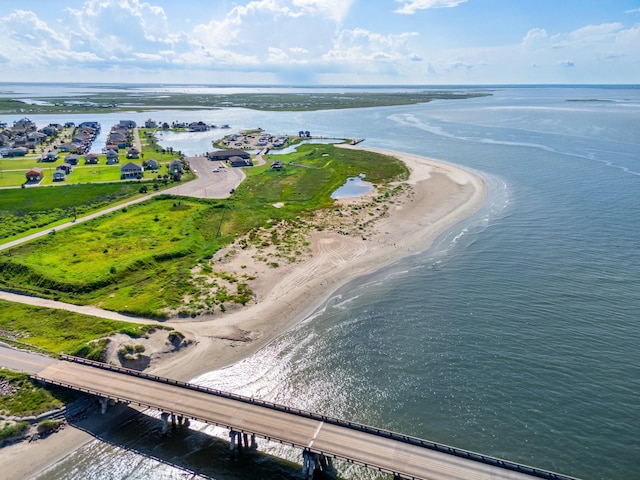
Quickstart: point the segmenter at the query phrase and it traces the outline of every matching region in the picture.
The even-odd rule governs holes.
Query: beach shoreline
[[[358,145],[353,147],[396,157],[405,163],[410,171],[409,179],[403,182],[411,186],[410,193],[392,203],[388,215],[378,220],[373,234],[364,238],[340,234],[333,231],[314,232],[311,236],[312,253],[311,258],[283,269],[263,268],[260,274],[262,281],[256,290],[259,302],[223,316],[177,319],[171,320],[170,325],[194,340],[194,345],[178,355],[168,355],[152,363],[149,371],[157,375],[188,381],[202,374],[231,365],[252,354],[313,313],[337,290],[348,282],[386,267],[401,259],[427,250],[438,236],[473,214],[484,205],[487,195],[487,185],[481,177],[460,167],[424,157]],[[350,203],[358,200],[351,199],[343,202]]]
[[[310,239],[312,255],[298,263],[275,269],[263,268],[256,291],[255,303],[223,315],[212,317],[173,319],[166,323],[193,340],[193,344],[177,353],[161,355],[153,360],[148,371],[156,375],[187,381],[208,372],[231,365],[251,355],[306,318],[324,304],[333,293],[348,282],[379,270],[407,257],[427,250],[438,236],[475,213],[484,205],[487,195],[487,184],[481,177],[460,167],[420,156],[358,145],[351,147],[393,156],[404,162],[411,172],[407,181],[399,182],[410,186],[400,197],[390,202],[387,214],[377,220],[374,229],[365,236],[344,235],[332,230],[313,232]],[[38,442],[17,444],[0,450],[0,466],[8,472],[19,466],[26,477],[31,477],[53,465],[67,454],[79,448],[92,438],[86,432],[71,434],[69,426],[65,431]],[[43,461],[33,462],[34,468],[29,471],[28,465],[35,456]],[[348,205],[358,199],[343,201]]]

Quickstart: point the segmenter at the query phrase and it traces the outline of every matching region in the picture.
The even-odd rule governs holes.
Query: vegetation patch
[[[50,188],[0,189],[0,216],[2,220],[0,224],[0,239],[9,239],[18,235],[31,233],[61,221],[70,221],[77,217],[82,216],[107,207],[113,204],[138,195],[139,184],[135,182],[115,183],[68,185],[56,187],[54,191]]]
[[[0,339],[7,339],[38,347],[52,353],[64,353],[98,360],[102,360],[102,353],[106,347],[106,337],[112,334],[123,332],[143,335],[155,326],[126,323],[84,315],[64,310],[44,308],[4,301],[0,300]]]
[[[19,416],[36,415],[51,410],[61,408],[64,404],[64,402],[69,400],[69,394],[65,393],[58,389],[45,389],[29,378],[27,374],[15,372],[0,367],[0,414],[7,416]]]

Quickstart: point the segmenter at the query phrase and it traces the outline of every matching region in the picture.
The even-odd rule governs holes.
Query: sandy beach
[[[344,148],[358,148],[394,156],[405,162],[411,173],[405,190],[388,205],[388,214],[377,220],[371,231],[361,236],[342,234],[332,228],[311,233],[311,254],[301,261],[274,269],[261,264],[249,264],[250,258],[236,259],[258,273],[256,284],[252,285],[257,302],[212,318],[204,317],[176,319],[166,322],[193,340],[193,345],[178,353],[162,356],[152,361],[149,371],[158,375],[184,380],[189,380],[201,374],[230,365],[254,353],[285,331],[304,319],[321,305],[336,290],[350,280],[374,272],[403,258],[426,250],[439,235],[478,210],[484,203],[487,193],[486,183],[478,176],[458,167],[419,156],[358,146]],[[15,471],[21,474],[14,478],[28,478],[55,462],[90,439],[90,435],[68,427],[64,431],[41,441],[19,444],[0,450],[0,471]],[[367,200],[360,199],[338,200],[338,204],[350,204]]]

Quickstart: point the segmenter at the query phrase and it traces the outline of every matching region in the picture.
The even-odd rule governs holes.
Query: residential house
[[[76,154],[70,154],[65,157],[65,162],[73,166],[77,165],[79,161],[79,156]]]
[[[56,171],[62,171],[67,175],[71,173],[72,167],[70,164],[65,162],[57,166],[56,167]]]
[[[92,153],[90,153],[85,155],[85,164],[98,164],[99,157],[98,154]]]
[[[135,159],[139,158],[139,152],[136,148],[132,147],[127,151],[126,156],[126,158],[131,159]]]
[[[46,162],[54,162],[58,160],[59,156],[57,151],[51,151],[44,154],[42,155],[41,160],[41,161]]]
[[[96,121],[86,121],[79,124],[77,127],[81,129],[87,127],[91,128],[97,131],[100,131],[101,127],[100,123]]]
[[[159,167],[159,162],[155,159],[149,159],[145,161],[144,160],[143,164],[146,168],[153,171],[157,171]]]
[[[120,167],[121,175],[121,179],[139,179],[143,177],[143,170],[142,166],[132,162],[127,162],[129,163],[124,164]]]
[[[33,168],[26,172],[26,178],[28,182],[38,182],[42,180],[43,176],[43,169],[39,168]]]
[[[136,128],[137,125],[135,121],[131,120],[120,120],[119,125],[124,127],[128,129],[131,129]]]
[[[37,132],[29,132],[27,135],[28,142],[33,143],[34,146],[39,144],[48,137],[45,133],[39,132],[35,131]]]
[[[108,150],[106,153],[106,163],[109,165],[119,163],[119,156],[117,152],[113,150]]]
[[[189,125],[189,132],[204,132],[208,130],[209,129],[206,123],[202,122],[203,121],[200,121],[196,122],[191,122]]]
[[[54,182],[63,181],[66,179],[66,175],[64,171],[60,170],[56,170],[53,174],[53,180]]]
[[[145,122],[145,128],[149,129],[153,129],[157,128],[157,122],[151,119],[147,119]]]
[[[14,147],[9,150],[8,156],[11,157],[25,156],[28,152],[28,149],[25,147]]]
[[[168,167],[169,169],[169,174],[173,175],[177,173],[182,175],[184,167],[183,164],[180,160],[176,159],[175,159],[170,162]]]

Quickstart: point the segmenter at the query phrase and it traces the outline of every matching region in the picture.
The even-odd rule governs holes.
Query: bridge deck
[[[238,431],[277,441],[386,472],[398,474],[405,478],[437,480],[469,479],[520,480],[540,477],[468,459],[348,427],[335,424],[289,412],[193,389],[67,361],[60,361],[43,369],[36,377],[47,382],[64,386],[117,400],[153,408],[184,417],[234,429]]]

